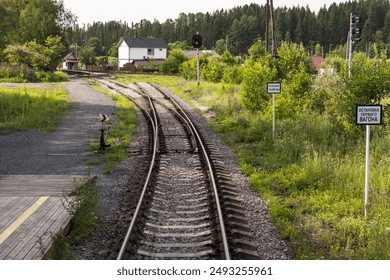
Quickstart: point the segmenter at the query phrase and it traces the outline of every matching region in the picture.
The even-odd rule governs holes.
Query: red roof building
[[[78,60],[76,56],[72,53],[69,54],[63,58],[63,69],[70,70],[78,70]]]
[[[316,72],[319,73],[321,68],[322,63],[324,62],[324,58],[321,56],[310,56],[311,61],[312,59],[313,64],[315,67]]]

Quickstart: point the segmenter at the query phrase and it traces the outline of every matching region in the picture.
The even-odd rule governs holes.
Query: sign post
[[[267,92],[270,94],[272,94],[272,116],[272,135],[273,141],[275,138],[275,94],[280,94],[281,92],[281,83],[268,83],[267,86]]]
[[[364,203],[365,207],[364,212],[365,216],[367,216],[367,211],[369,191],[369,180],[370,176],[369,172],[370,156],[370,125],[382,125],[382,105],[358,105],[356,108],[356,121],[357,125],[366,125],[366,150],[365,173],[365,196]]]

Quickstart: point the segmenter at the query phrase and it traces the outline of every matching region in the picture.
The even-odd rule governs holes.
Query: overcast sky
[[[80,24],[100,21],[104,22],[112,20],[130,22],[138,22],[142,19],[146,19],[152,22],[155,18],[161,23],[170,18],[175,19],[179,17],[180,13],[193,13],[202,12],[204,13],[222,9],[229,9],[234,7],[252,3],[256,3],[260,5],[266,5],[266,0],[257,1],[251,0],[167,0],[76,0],[63,0],[66,8],[71,10],[78,18],[78,23]],[[273,0],[275,7],[309,6],[312,11],[317,11],[325,5],[328,7],[333,3],[348,2],[347,0],[314,0],[310,1],[300,0]]]

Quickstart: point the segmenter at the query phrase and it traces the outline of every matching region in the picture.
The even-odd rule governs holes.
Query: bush
[[[188,57],[184,54],[182,50],[178,49],[173,49],[170,53],[169,57],[168,58],[161,66],[161,72],[167,74],[178,74],[180,69],[180,65],[184,62],[188,60]]]
[[[35,74],[37,78],[40,82],[62,82],[69,81],[69,77],[66,73],[60,72],[59,71],[52,73],[53,72],[48,72],[38,71],[40,72],[36,72]]]
[[[15,82],[19,83],[30,82],[36,82],[37,80],[34,70],[25,65],[15,65],[11,66],[11,65],[0,64],[0,82]]]

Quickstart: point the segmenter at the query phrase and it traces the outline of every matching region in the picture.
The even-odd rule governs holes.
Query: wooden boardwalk
[[[63,176],[51,175],[47,176],[25,175],[0,175],[0,260],[35,260],[44,258],[51,246],[52,236],[58,232],[63,232],[67,230],[71,218],[64,206],[65,201],[63,198],[72,193],[74,187],[73,180],[83,176]]]

